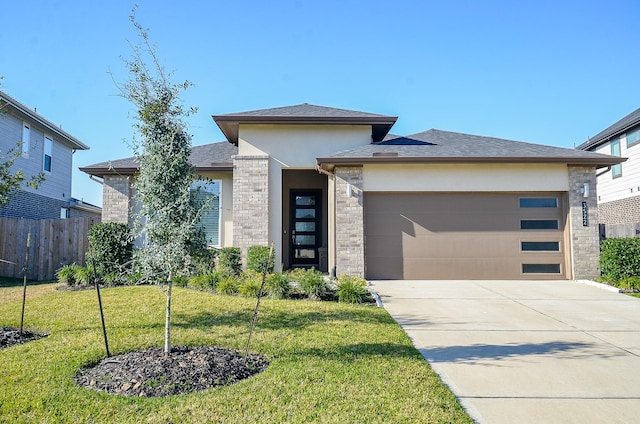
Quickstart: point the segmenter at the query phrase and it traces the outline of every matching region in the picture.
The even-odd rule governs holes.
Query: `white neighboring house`
[[[606,225],[617,224],[629,224],[640,223],[640,110],[639,108],[581,144],[577,149],[627,158],[625,162],[610,166],[598,172],[597,177],[597,186],[599,217],[599,222]]]
[[[72,179],[72,163],[73,155],[76,150],[89,150],[88,146],[39,114],[0,90],[0,155],[5,156],[10,149],[22,149],[22,154],[15,161],[11,171],[23,170],[26,179],[19,192],[14,195],[7,206],[0,208],[0,217],[32,219],[53,219],[85,216],[100,217],[101,209],[71,197]],[[27,179],[42,172],[46,180],[36,190],[26,186]]]

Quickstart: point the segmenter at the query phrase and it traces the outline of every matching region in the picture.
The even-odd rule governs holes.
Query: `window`
[[[21,146],[22,150],[22,155],[23,157],[28,158],[29,154],[30,144],[30,127],[27,123],[23,123],[22,134]]]
[[[558,208],[558,203],[557,198],[520,198],[520,208]]]
[[[530,219],[532,220],[521,220],[521,230],[559,230],[559,225],[558,220],[536,220]]]
[[[193,196],[199,207],[203,208],[200,218],[199,224],[204,233],[207,245],[210,246],[220,246],[220,227],[221,215],[220,210],[221,180],[200,180],[192,182],[191,191]]]
[[[627,148],[639,143],[640,143],[640,128],[638,128],[631,132],[627,133],[626,138]]]
[[[43,166],[43,170],[47,172],[51,172],[52,168],[52,152],[53,142],[51,138],[45,135],[44,142],[44,149]]]
[[[560,274],[560,264],[522,264],[522,272],[525,274],[535,273],[538,274]]]
[[[523,241],[521,244],[521,251],[529,251],[546,252],[544,251],[553,252],[558,252],[560,249],[560,243],[557,241],[545,241],[527,242]]]
[[[618,138],[619,139],[612,140],[610,145],[611,147],[611,155],[614,156],[619,157],[621,156],[620,143],[620,139]],[[622,166],[621,164],[617,164],[612,166],[612,177],[615,178],[622,176]]]

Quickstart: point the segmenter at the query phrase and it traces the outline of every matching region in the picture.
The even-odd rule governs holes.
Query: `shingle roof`
[[[636,126],[640,125],[640,108],[639,108],[621,119],[589,139],[577,147],[577,149],[588,150],[601,144],[606,142],[615,136],[619,135]]]
[[[374,141],[381,141],[387,134],[396,121],[397,117],[350,110],[314,105],[306,103],[297,105],[218,115],[212,115],[214,120],[226,137],[228,141],[234,144],[238,144],[239,123],[267,124],[333,124],[372,125],[372,136]]]
[[[496,163],[549,163],[590,164],[598,166],[606,166],[620,162],[625,159],[578,150],[529,143],[432,129],[427,131],[404,137],[388,138],[383,141],[336,153],[328,157],[317,159],[318,164],[328,166],[332,164],[391,162],[433,162],[458,163],[473,162]]]
[[[223,172],[232,170],[232,156],[237,154],[237,147],[226,142],[217,142],[214,143],[192,147],[190,161],[197,171],[216,171]],[[130,175],[139,172],[139,164],[135,157],[127,158],[103,162],[83,167],[79,170],[91,175],[102,176],[110,174],[115,174]]]
[[[78,150],[89,150],[89,147],[78,139],[44,117],[28,107],[2,91],[0,91],[0,106],[8,106],[19,115],[21,119],[27,119],[37,124],[47,131],[56,135],[59,141],[68,145],[72,148]]]

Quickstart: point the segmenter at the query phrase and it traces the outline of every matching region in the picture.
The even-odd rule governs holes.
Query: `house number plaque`
[[[588,209],[587,202],[582,201],[582,225],[586,227],[590,226],[589,225],[588,213]]]

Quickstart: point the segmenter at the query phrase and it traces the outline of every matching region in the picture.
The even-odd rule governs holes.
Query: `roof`
[[[79,150],[89,150],[89,146],[83,143],[57,125],[48,120],[41,115],[26,106],[2,91],[0,91],[0,104],[9,106],[21,119],[25,119],[35,123],[45,129],[45,131],[55,134],[58,140],[67,144],[74,149]]]
[[[388,137],[383,141],[340,152],[324,158],[317,158],[318,165],[329,168],[337,164],[354,165],[368,163],[517,163],[563,163],[577,165],[594,165],[598,167],[608,166],[622,162],[627,159],[578,150],[556,147],[503,139],[431,129],[427,131],[404,137]]]
[[[320,106],[305,103],[298,105],[219,115],[212,115],[214,120],[229,142],[237,145],[238,141],[239,125],[248,123],[257,124],[297,124],[372,125],[372,141],[380,141],[385,137],[398,118],[396,117],[343,109]]]
[[[232,171],[232,156],[237,154],[237,147],[225,142],[218,142],[209,144],[197,146],[193,146],[191,150],[190,161],[192,165],[197,171],[204,172],[225,172]],[[139,172],[139,163],[135,156],[127,158],[103,162],[78,168],[82,171],[90,175],[101,176],[112,174],[131,175]]]
[[[621,119],[586,141],[577,147],[577,149],[588,150],[604,143],[636,126],[640,125],[640,108],[639,108]]]

